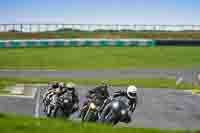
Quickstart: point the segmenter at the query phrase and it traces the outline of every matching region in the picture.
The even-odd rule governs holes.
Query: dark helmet
[[[106,91],[107,90],[109,85],[104,81],[101,82],[102,89]]]
[[[108,97],[109,96],[109,92],[108,91],[109,85],[105,82],[101,82],[101,92],[103,96]]]
[[[55,80],[52,84],[52,88],[58,88],[59,87],[59,83],[56,81]]]

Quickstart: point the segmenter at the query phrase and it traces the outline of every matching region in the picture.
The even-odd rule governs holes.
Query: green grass
[[[176,85],[176,80],[172,78],[171,79],[161,78],[139,78],[133,79],[135,78],[129,79],[114,79],[116,80],[110,79],[105,80],[101,79],[69,79],[61,78],[57,79],[53,78],[12,78],[0,77],[0,90],[4,88],[6,87],[4,86],[14,85],[18,83],[30,84],[43,83],[48,83],[53,81],[66,82],[72,81],[73,82],[77,84],[86,85],[97,85],[101,83],[101,81],[105,81],[112,86],[127,86],[133,84],[140,88],[173,88],[182,90],[185,89],[191,89],[193,88],[192,84],[188,83],[181,83],[180,85]]]
[[[72,122],[61,120],[40,119],[37,119],[29,117],[18,117],[14,115],[9,115],[1,114],[0,117],[0,123],[1,127],[0,128],[2,133],[51,133],[100,133],[108,133],[106,132],[113,133],[162,133],[197,133],[198,131],[187,130],[177,129],[169,130],[171,129],[162,129],[134,128],[122,128],[116,127],[114,128],[110,126],[93,124],[84,124]]]
[[[195,94],[200,94],[200,88],[196,88],[192,90],[192,93]]]
[[[176,68],[198,68],[200,65],[200,57],[199,55],[200,47],[167,47],[145,48],[118,48],[114,47],[110,48],[93,48],[89,47],[81,48],[76,48],[72,47],[70,48],[33,48],[11,49],[0,49],[0,69],[52,69],[75,70],[92,70],[101,69],[99,70],[106,69],[120,69],[143,68],[154,68],[152,69],[161,68],[165,68],[169,69]]]
[[[160,39],[200,39],[200,32],[52,32],[34,33],[21,33],[3,32],[5,33],[0,32],[0,40],[11,39],[50,39],[69,38],[110,38],[114,39],[119,38],[141,38]]]
[[[11,82],[4,80],[0,80],[0,94],[6,94],[10,93],[6,90],[5,89],[7,86],[11,85]]]

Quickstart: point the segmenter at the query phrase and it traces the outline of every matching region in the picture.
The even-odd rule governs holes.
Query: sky
[[[48,23],[85,24],[200,24],[200,19],[199,15],[200,11],[200,0],[0,0],[0,23]]]

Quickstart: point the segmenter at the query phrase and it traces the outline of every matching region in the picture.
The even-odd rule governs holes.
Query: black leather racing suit
[[[135,111],[136,107],[136,106],[138,102],[137,94],[136,93],[135,98],[131,99],[128,97],[126,91],[119,91],[115,92],[115,93],[112,98],[123,97],[127,98],[129,107],[129,111],[132,113]],[[101,114],[101,116],[100,120],[103,121],[104,121],[104,120],[106,116],[109,112],[110,109],[112,105],[111,104],[112,100],[110,98],[109,100],[108,98],[107,103]],[[127,118],[127,122],[128,124],[131,120],[131,117],[129,118]]]
[[[79,98],[78,93],[75,88],[71,89],[65,88],[61,89],[63,90],[60,94],[59,92],[57,96],[59,97],[64,96],[62,97],[68,96],[68,93],[72,98],[73,108],[73,112],[76,112],[79,108]]]
[[[105,103],[103,102],[109,97],[109,93],[106,85],[102,85],[100,86],[99,86],[93,89],[89,90],[87,96],[86,94],[87,99],[83,104],[83,106],[81,110],[82,117],[83,116],[84,116],[87,110],[87,106],[91,99],[93,99],[95,96],[96,100],[96,104],[101,110],[101,106]]]

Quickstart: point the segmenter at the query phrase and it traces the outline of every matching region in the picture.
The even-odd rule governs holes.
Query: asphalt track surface
[[[162,128],[176,128],[197,129],[199,128],[200,118],[200,97],[196,95],[193,95],[190,93],[172,89],[152,89],[139,89],[139,104],[135,112],[132,116],[133,121],[129,125],[124,124],[120,124],[120,126],[131,127]],[[95,78],[93,77],[102,78],[116,78],[143,77],[182,77],[185,81],[190,82],[193,80],[194,72],[195,74],[199,71],[187,70],[122,70],[118,71],[112,70],[83,72],[79,71],[74,72],[60,71],[42,71],[38,70],[30,71],[0,70],[0,77],[35,77],[39,76],[44,77],[55,77],[78,78]],[[28,98],[21,98],[6,96],[0,97],[0,112],[15,113],[21,115],[27,115],[36,116],[37,113],[41,117],[45,116],[42,110],[41,97],[44,91],[43,89],[40,94],[38,93],[34,99]],[[85,99],[85,95],[88,89],[88,88],[92,88],[95,86],[79,86],[78,92],[80,97],[80,107]],[[127,87],[114,87],[110,90],[111,94],[114,90],[120,89],[124,89]],[[37,101],[39,101],[39,113],[36,109],[37,105]],[[71,119],[77,119],[75,114]],[[36,98],[39,97],[39,100]]]
[[[136,77],[139,78],[144,78],[142,77],[149,78],[170,77],[174,77],[177,78],[182,77],[184,82],[185,81],[188,82],[192,82],[196,76],[196,74],[199,72],[196,70],[175,70],[149,69],[134,69],[130,70],[109,70],[89,71],[66,71],[46,70],[0,70],[0,77],[40,77],[59,78],[100,78],[113,79],[132,78]]]
[[[156,128],[170,128],[197,129],[199,128],[200,118],[200,97],[196,95],[193,95],[189,93],[177,90],[169,89],[153,89],[147,88],[149,89],[139,89],[139,103],[135,112],[132,116],[133,121],[127,125],[120,122],[119,126],[128,127],[135,127]],[[30,115],[34,116],[38,113],[39,117],[46,117],[42,110],[43,110],[41,98],[44,92],[42,89],[40,94],[38,93],[34,99],[24,98],[0,97],[0,112],[7,112],[16,113],[22,115]],[[87,90],[92,88],[95,86],[80,86],[77,88],[80,100],[80,107],[85,99],[85,95],[87,92]],[[121,89],[125,89],[125,87],[113,87],[109,90],[111,94],[115,91]],[[78,112],[76,112],[70,119],[78,120],[77,116]],[[35,109],[37,105],[37,101],[39,105],[39,113]]]
[[[200,97],[198,96],[192,95],[189,93],[184,92],[171,89],[166,90],[164,89],[152,89],[148,88],[150,89],[139,89],[139,103],[137,108],[135,112],[132,116],[133,121],[129,124],[128,125],[124,124],[121,123],[120,126],[131,127],[135,127],[156,128],[180,128],[193,129],[197,129],[199,128],[200,118],[200,106],[197,104],[200,103]],[[84,95],[85,96],[87,92],[88,89],[94,88],[94,86],[79,86],[78,93],[79,93],[80,105],[81,107],[85,99]],[[111,95],[114,91],[121,89],[122,90],[126,89],[126,87],[112,87],[112,89],[109,89]],[[40,115],[43,116],[42,110],[42,106],[40,106]],[[73,118],[71,119],[76,118],[76,113]]]
[[[6,96],[0,96],[0,112],[5,113],[10,113],[20,115],[33,115],[34,113],[35,103],[36,105],[35,99],[28,98],[24,97],[20,97]]]

